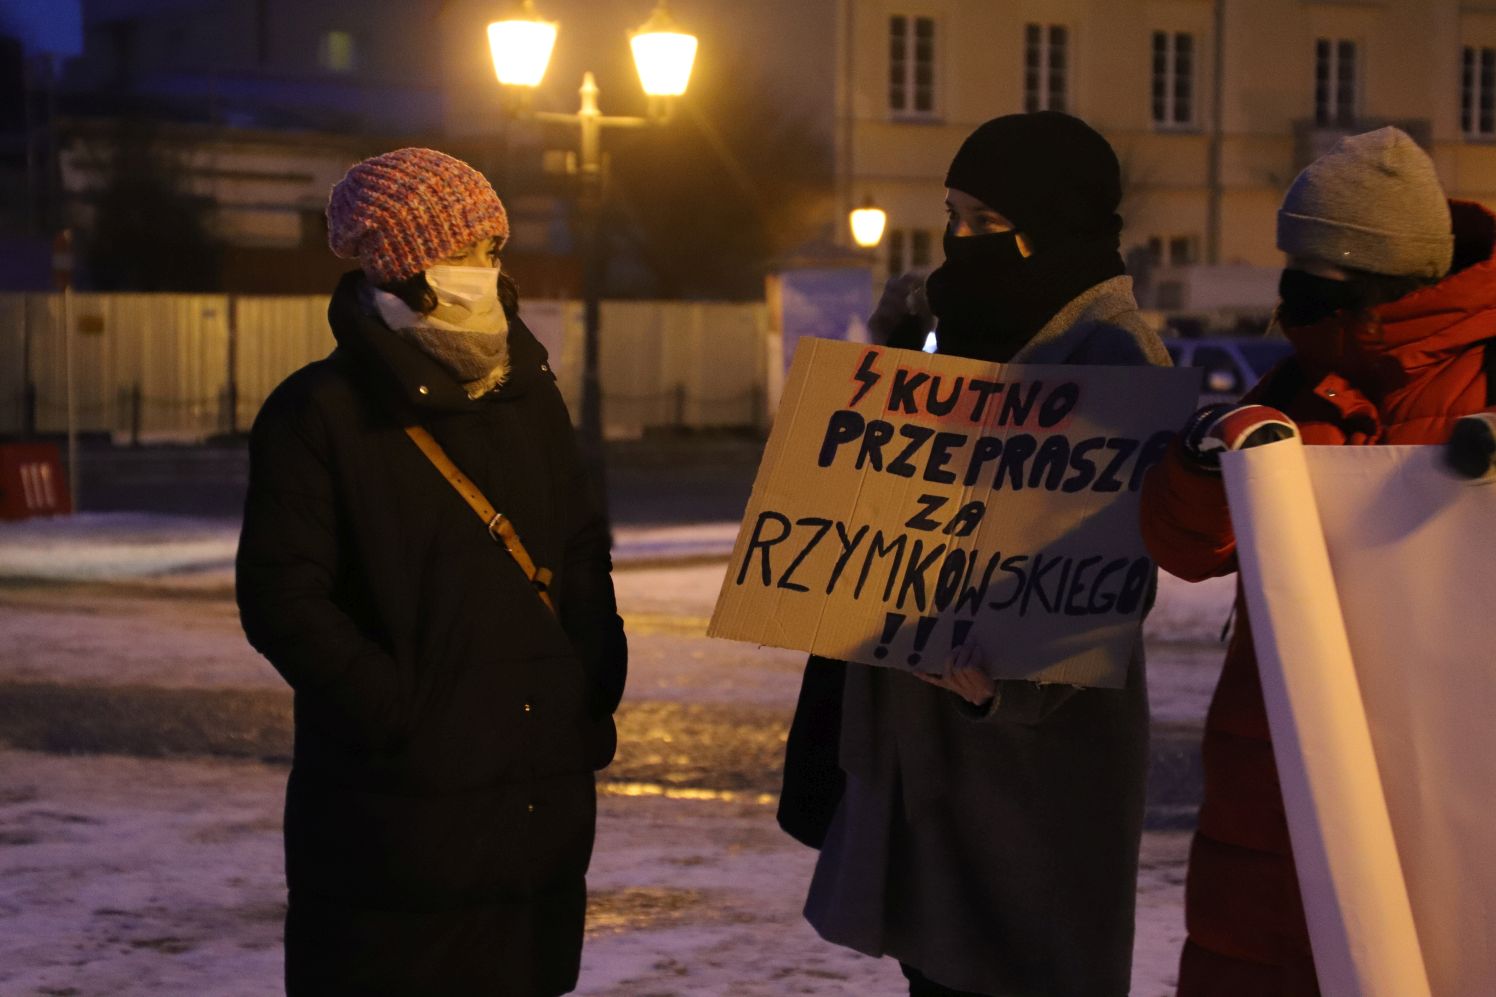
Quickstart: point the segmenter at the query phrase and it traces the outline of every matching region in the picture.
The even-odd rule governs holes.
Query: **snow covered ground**
[[[112,757],[67,757],[0,751],[0,994],[255,997],[276,993],[281,971],[279,932],[284,909],[279,832],[284,768],[230,761],[153,761]],[[777,831],[769,805],[605,795],[590,885],[591,906],[579,993],[593,995],[847,995],[881,997],[905,992],[895,963],[863,957],[820,941],[799,914],[814,855]],[[1181,938],[1180,889],[1186,834],[1154,833],[1145,838],[1133,993],[1138,997],[1169,995]]]
[[[237,520],[192,518],[149,513],[82,513],[74,516],[0,523],[0,578],[90,581],[151,581],[178,586],[232,586],[231,568],[238,536]],[[1148,622],[1148,636],[1173,642],[1217,641],[1229,611],[1235,578],[1212,579],[1194,586],[1161,573],[1159,599]],[[621,565],[644,563],[682,563],[729,555],[738,527],[734,522],[655,527],[622,526],[615,531],[615,560]],[[678,576],[662,587],[653,579],[649,591],[636,591],[641,609],[648,607],[679,616],[709,617],[724,571],[718,563],[703,572]]]
[[[41,518],[0,524],[0,578],[112,581],[157,578],[183,573],[204,574],[231,568],[239,534],[239,520],[189,517],[140,512],[87,512],[65,517]],[[620,560],[680,560],[719,555],[731,550],[737,527],[733,522],[649,527],[622,527],[616,531],[616,553]]]
[[[278,993],[283,892],[279,837],[284,768],[249,762],[48,755],[0,749],[0,994],[253,995]],[[605,785],[592,877],[593,904],[580,993],[597,995],[734,994],[896,995],[905,992],[896,966],[821,943],[799,915],[814,855],[777,831],[772,806],[753,794],[699,800],[661,796],[658,785]],[[0,683],[129,684],[160,688],[281,690],[280,678],[243,643],[231,598],[234,522],[135,514],[96,514],[0,526]],[[705,639],[704,633],[736,529],[733,523],[619,530],[615,581],[631,637],[630,701],[790,708],[805,655]],[[1233,594],[1232,578],[1191,586],[1163,575],[1158,603],[1148,623],[1151,697],[1156,722],[1192,727],[1200,723],[1222,654],[1218,639]],[[1152,831],[1145,837],[1133,993],[1141,997],[1169,995],[1182,939],[1182,880],[1187,834]]]

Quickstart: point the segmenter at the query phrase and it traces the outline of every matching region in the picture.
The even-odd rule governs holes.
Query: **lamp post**
[[[543,79],[558,34],[558,24],[540,19],[533,0],[524,0],[517,15],[488,25],[490,49],[499,83],[518,92],[522,117],[573,126],[578,130],[577,155],[568,158],[567,169],[578,181],[578,233],[583,262],[584,342],[580,428],[582,454],[600,492],[603,487],[602,421],[599,364],[600,303],[604,266],[600,229],[604,187],[604,166],[601,150],[601,134],[604,128],[635,128],[668,120],[674,99],[686,92],[697,48],[697,38],[677,28],[666,1],[659,0],[648,21],[631,35],[631,46],[641,85],[649,99],[647,117],[603,115],[598,108],[598,87],[591,71],[584,73],[577,112],[533,111],[530,97]]]

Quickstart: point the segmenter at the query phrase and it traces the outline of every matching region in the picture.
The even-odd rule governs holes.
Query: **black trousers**
[[[901,969],[909,983],[909,992],[912,997],[983,997],[972,992],[952,989],[932,981],[927,978],[914,967],[901,962]]]

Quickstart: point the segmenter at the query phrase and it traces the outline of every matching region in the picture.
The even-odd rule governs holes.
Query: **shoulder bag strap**
[[[405,426],[405,432],[483,522],[491,538],[504,546],[535,588],[539,598],[554,615],[556,610],[548,589],[554,574],[549,569],[537,567],[508,519],[494,509],[483,494],[456,466],[429,432],[421,426]]]

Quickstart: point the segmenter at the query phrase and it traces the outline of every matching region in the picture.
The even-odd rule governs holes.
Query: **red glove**
[[[1496,412],[1483,412],[1458,419],[1451,436],[1445,447],[1444,456],[1446,464],[1458,475],[1472,479],[1487,479],[1496,478]]]
[[[1219,471],[1219,456],[1223,451],[1244,449],[1298,436],[1296,425],[1278,409],[1262,405],[1235,406],[1229,403],[1218,403],[1201,408],[1193,415],[1182,431],[1181,442],[1185,454],[1196,467],[1212,471]]]

